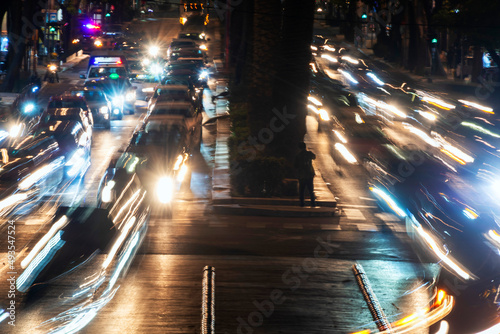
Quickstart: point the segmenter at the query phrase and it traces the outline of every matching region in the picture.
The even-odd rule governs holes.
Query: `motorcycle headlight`
[[[57,66],[53,65],[50,65],[49,68],[50,71],[56,71],[57,70]]]
[[[104,106],[99,109],[100,113],[105,114],[106,114],[110,111],[109,110],[107,106]]]
[[[171,202],[173,197],[174,187],[174,182],[172,178],[170,177],[163,177],[159,179],[159,180],[156,187],[156,192],[157,198],[160,203],[166,204]]]
[[[119,105],[123,104],[123,97],[121,96],[116,96],[112,98],[112,104],[115,105]]]
[[[201,44],[199,48],[202,50],[207,51],[208,49],[206,45],[204,44],[202,44],[202,46]]]
[[[13,138],[20,136],[22,131],[23,125],[21,124],[17,124],[13,126],[12,126],[9,133],[11,137],[15,137]]]
[[[131,101],[135,99],[135,96],[136,98],[135,92],[128,92],[126,95],[126,101]]]

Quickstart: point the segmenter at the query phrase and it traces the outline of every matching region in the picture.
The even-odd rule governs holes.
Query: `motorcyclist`
[[[44,77],[44,81],[53,77],[55,80],[56,81],[59,83],[59,77],[58,75],[59,67],[57,63],[58,62],[52,62],[47,65],[47,69]]]

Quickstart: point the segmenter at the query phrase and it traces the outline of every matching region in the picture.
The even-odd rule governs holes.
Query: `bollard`
[[[204,334],[215,334],[215,268],[210,266],[205,266],[203,273],[202,308],[201,333]]]

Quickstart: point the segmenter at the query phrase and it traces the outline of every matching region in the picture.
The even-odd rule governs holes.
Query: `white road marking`
[[[342,211],[344,212],[348,220],[366,220],[365,216],[363,214],[360,210],[354,209],[343,209]]]
[[[321,229],[324,230],[341,230],[341,229],[340,225],[328,224],[321,224]]]
[[[378,232],[378,227],[376,225],[372,224],[356,224],[357,228],[361,231]]]
[[[395,222],[400,221],[400,217],[399,219],[396,215],[389,213],[384,212],[382,213],[378,213],[374,214],[374,216],[386,222]]]
[[[376,200],[372,198],[364,197],[360,196],[359,198],[363,200],[372,201],[376,201]]]
[[[396,223],[392,224],[388,224],[392,231],[396,233],[406,233],[406,228],[404,224],[399,224]]]

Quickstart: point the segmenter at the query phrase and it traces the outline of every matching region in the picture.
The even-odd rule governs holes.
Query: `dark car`
[[[25,293],[33,286],[40,286],[56,280],[63,281],[63,285],[72,286],[73,293],[67,299],[87,299],[88,306],[95,307],[104,300],[109,300],[115,292],[120,280],[125,274],[136,253],[140,247],[147,230],[147,224],[150,213],[150,207],[145,200],[145,191],[136,176],[132,175],[120,183],[117,177],[114,181],[114,189],[118,195],[110,201],[109,209],[89,207],[60,207],[48,227],[40,237],[31,241],[32,245],[27,253],[20,259],[23,270],[16,282],[17,291]],[[89,286],[83,287],[79,284],[80,280],[73,276],[77,269],[83,270],[101,279],[93,280]],[[66,322],[58,326],[59,330],[74,330],[75,323]],[[92,297],[88,298],[85,292],[89,288],[92,292]],[[44,261],[39,260],[43,256]]]
[[[93,126],[93,119],[91,111],[84,97],[82,96],[75,96],[60,95],[56,96],[52,96],[49,100],[47,107],[43,114],[54,114],[57,109],[81,109],[84,115],[88,122],[82,122],[85,127],[89,126]],[[64,113],[60,115],[63,116]]]
[[[80,108],[51,108],[44,111],[40,117],[40,121],[34,129],[36,131],[42,130],[50,126],[52,122],[59,121],[73,121],[80,122],[87,135],[88,138],[92,138],[92,132],[91,120],[86,116],[89,115]]]
[[[11,214],[25,214],[30,212],[39,202],[44,196],[53,194],[56,190],[63,178],[63,171],[65,159],[62,151],[54,137],[46,134],[28,135],[21,141],[14,146],[1,149],[0,172],[0,216],[5,217]]]
[[[120,77],[118,78],[101,78],[94,80],[86,81],[84,86],[90,88],[102,89],[111,102],[112,108],[112,118],[122,119],[125,111],[129,111],[129,115],[135,113],[136,91],[136,87],[132,86],[128,78]]]
[[[15,108],[13,104],[9,103],[4,103],[0,98],[0,146],[5,147],[11,146],[16,141],[23,138],[39,121],[40,111],[36,108],[34,104],[26,104],[24,108],[21,109]]]
[[[172,203],[178,191],[184,186],[189,187],[191,175],[189,168],[190,154],[188,146],[189,132],[185,125],[181,122],[154,122],[145,122],[134,134],[129,145],[112,166],[115,171],[121,170],[121,173],[137,174],[148,191],[148,198],[151,203],[157,203],[171,215],[172,211]],[[106,202],[106,198],[114,198],[116,194],[108,194],[108,190],[102,185],[102,203]]]
[[[65,157],[64,174],[67,178],[81,177],[85,174],[90,166],[91,160],[91,139],[79,121],[68,120],[64,121],[58,120],[52,120],[43,123],[43,126],[38,127],[34,134],[35,136],[40,135],[50,135],[55,138],[61,150],[61,154]]]
[[[103,126],[107,129],[110,129],[111,113],[111,103],[107,97],[102,90],[98,88],[88,87],[73,87],[65,92],[66,95],[75,96],[82,96],[85,98],[86,102],[92,113],[94,124],[99,124]]]

